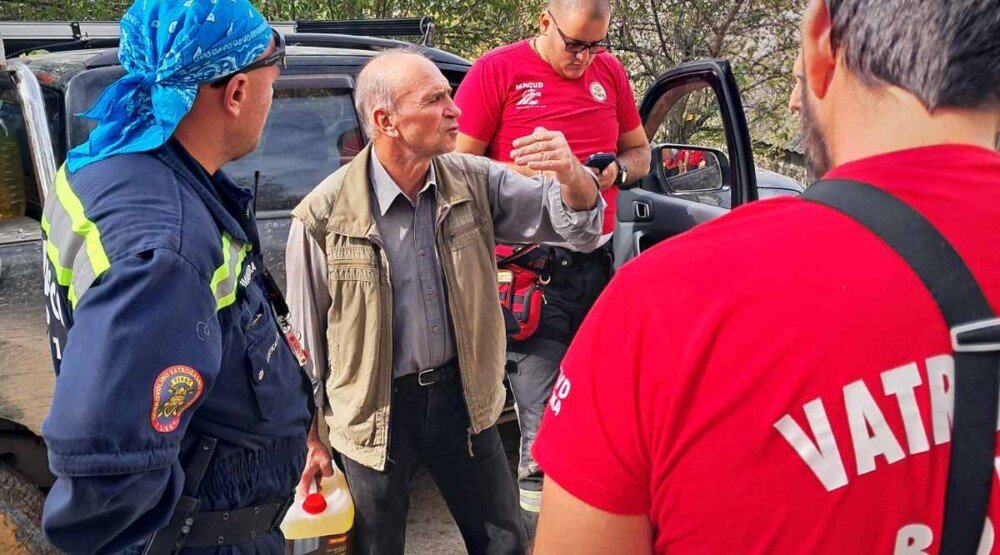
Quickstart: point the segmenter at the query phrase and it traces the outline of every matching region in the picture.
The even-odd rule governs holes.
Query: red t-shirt
[[[457,122],[462,133],[487,143],[486,157],[502,162],[512,162],[511,153],[513,140],[530,134],[539,126],[563,132],[572,151],[582,161],[597,152],[616,153],[619,136],[638,127],[641,123],[628,77],[621,63],[609,53],[598,54],[580,79],[571,80],[560,77],[550,65],[539,57],[526,40],[490,51],[477,60],[463,80],[455,96],[455,101],[463,112]],[[604,216],[604,232],[609,233],[614,230],[616,188],[612,187],[603,193],[607,206]]]
[[[787,197],[750,204],[650,250],[618,273],[588,316],[568,352],[532,452],[547,475],[584,502],[613,514],[649,514],[658,553],[935,553],[939,547],[950,442],[952,353],[943,317],[919,278],[886,244],[853,220],[822,205]],[[996,313],[1000,314],[1000,154],[976,147],[952,145],[900,151],[845,164],[827,176],[868,182],[896,195],[924,215],[949,239],[971,270]],[[994,481],[986,543],[994,545],[1000,496]]]
[[[678,158],[686,164],[689,169],[696,169],[704,160],[704,155],[702,151],[692,150],[685,150],[680,151],[678,154]]]

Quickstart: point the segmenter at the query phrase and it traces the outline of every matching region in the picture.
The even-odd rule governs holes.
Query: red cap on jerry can
[[[326,510],[327,504],[324,496],[318,493],[310,493],[305,499],[303,503],[303,509],[306,513],[313,514],[319,514]]]

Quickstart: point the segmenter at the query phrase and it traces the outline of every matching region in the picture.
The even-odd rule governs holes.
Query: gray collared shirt
[[[454,340],[442,270],[435,247],[434,226],[436,187],[432,169],[415,205],[404,196],[377,160],[373,148],[372,167],[368,167],[372,211],[389,263],[393,297],[393,372],[396,377],[434,366],[455,356]],[[578,247],[592,249],[598,245],[605,202],[599,194],[596,207],[588,211],[573,211],[562,201],[560,184],[550,179],[524,176],[502,164],[490,161],[488,165],[488,194],[496,239],[507,243],[573,241]],[[324,407],[324,382],[329,372],[326,340],[327,314],[331,304],[326,257],[320,245],[299,219],[292,218],[286,250],[287,297],[292,325],[302,333],[304,345],[311,355],[306,368],[313,382],[317,406]],[[390,248],[391,242],[404,251],[402,256],[419,262],[396,262]],[[418,294],[403,294],[400,289],[405,283]],[[383,173],[382,178],[373,174],[379,167]],[[404,345],[410,347],[409,354],[403,354]]]
[[[438,259],[435,239],[436,187],[433,165],[429,170],[425,185],[417,195],[416,202],[412,203],[389,175],[373,150],[370,160],[369,175],[373,200],[371,209],[389,265],[393,305],[393,376],[399,377],[440,366],[455,357],[456,352],[449,319],[442,267]]]

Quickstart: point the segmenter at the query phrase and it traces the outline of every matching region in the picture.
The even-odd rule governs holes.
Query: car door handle
[[[633,235],[633,240],[632,249],[633,253],[632,258],[639,256],[642,252],[641,244],[646,233],[640,232],[635,232]]]
[[[635,221],[640,222],[648,222],[652,220],[652,208],[648,203],[641,201],[634,201],[633,204]]]

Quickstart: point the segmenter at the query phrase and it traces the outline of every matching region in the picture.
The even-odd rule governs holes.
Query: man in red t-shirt
[[[535,553],[938,553],[950,448],[954,360],[947,326],[933,298],[915,273],[889,246],[854,220],[830,208],[800,199],[782,198],[751,204],[658,246],[622,268],[590,313],[566,356],[533,451],[546,476]],[[970,269],[995,312],[1000,313],[1000,155],[993,149],[1000,126],[1000,71],[997,66],[1000,25],[995,4],[971,0],[929,2],[918,0],[812,0],[804,18],[801,109],[808,157],[816,175],[867,182],[899,198],[923,215],[948,239]],[[994,475],[989,512],[979,553],[997,553],[1000,494]]]
[[[540,36],[490,51],[475,62],[456,93],[455,101],[461,110],[457,150],[486,156],[532,174],[511,156],[513,139],[531,134],[538,127],[563,132],[574,155],[582,161],[596,153],[615,153],[615,161],[598,173],[606,206],[601,246],[592,253],[577,253],[565,245],[556,247],[558,262],[550,265],[548,284],[542,286],[545,300],[538,329],[530,339],[509,344],[509,359],[517,364],[518,371],[509,377],[517,405],[521,437],[521,459],[518,470],[521,507],[530,535],[533,531],[541,496],[542,474],[529,452],[558,371],[558,366],[574,333],[611,275],[610,240],[615,223],[617,186],[643,177],[649,170],[650,150],[627,75],[620,61],[607,52],[606,38],[610,20],[609,0],[551,0],[540,16]]]

